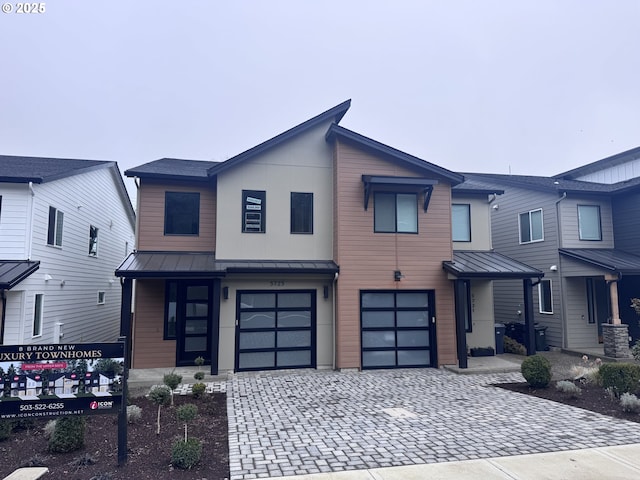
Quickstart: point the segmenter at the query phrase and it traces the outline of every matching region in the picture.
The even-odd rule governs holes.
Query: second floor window
[[[165,214],[164,235],[199,235],[199,230],[200,194],[196,192],[165,192]]]
[[[54,207],[49,207],[48,225],[47,240],[47,245],[58,246],[62,246],[63,222],[64,216],[63,212],[60,211]]]
[[[578,205],[579,240],[599,241],[602,240],[601,224],[600,217],[600,207],[597,205]]]
[[[458,242],[471,242],[470,204],[452,204],[452,240]]]
[[[92,225],[91,224],[89,235],[89,256],[97,256],[98,246],[98,228]]]
[[[291,192],[291,233],[313,233],[313,193],[303,193]]]
[[[398,193],[376,192],[374,198],[374,232],[389,233],[418,233],[417,208],[417,195],[414,193],[404,194]]]
[[[542,209],[539,209],[519,214],[520,243],[527,243],[541,241],[544,239],[543,230],[543,220]]]
[[[242,195],[242,232],[247,233],[266,233],[266,191],[243,190]]]

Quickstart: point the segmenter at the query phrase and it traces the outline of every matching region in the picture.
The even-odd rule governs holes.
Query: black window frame
[[[164,317],[163,340],[176,340],[177,336],[177,318],[178,314],[177,310],[178,306],[178,281],[174,280],[167,280],[165,283],[165,294]],[[174,304],[173,321],[170,321],[170,310],[169,306],[172,301]],[[174,295],[173,300],[172,299],[172,294]]]
[[[266,191],[262,190],[242,190],[242,214],[241,218],[242,228],[242,233],[258,233],[262,234],[266,233]],[[257,225],[257,229],[252,227]]]
[[[471,204],[467,203],[452,203],[452,242],[463,242],[468,243],[472,241],[471,216]],[[454,233],[453,224],[454,226],[453,217],[454,207],[466,207],[467,229],[468,230],[467,234],[468,234],[466,239],[462,240],[455,238]]]
[[[47,245],[61,248],[63,243],[64,217],[64,213],[55,207],[49,206],[47,238]]]
[[[313,193],[303,192],[290,192],[290,234],[314,234],[314,202]]]
[[[374,233],[410,234],[418,234],[419,230],[418,219],[419,221],[418,206],[418,194],[414,192],[390,191],[377,191],[373,193],[374,201]],[[398,195],[414,196],[415,214],[415,231],[398,231]],[[377,219],[378,205],[378,199],[381,196],[394,196],[394,230],[382,230],[378,225]]]
[[[93,225],[90,225],[89,230],[89,250],[88,255],[92,257],[98,257],[98,235],[99,229]]]
[[[199,236],[200,216],[200,192],[180,191],[165,191],[164,216],[164,236]],[[179,204],[175,202],[187,203],[187,201],[194,202],[189,206],[191,211],[184,208],[178,210]],[[188,228],[184,228],[190,220],[192,222]]]

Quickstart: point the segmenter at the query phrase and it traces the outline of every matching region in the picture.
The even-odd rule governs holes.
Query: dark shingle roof
[[[201,180],[205,181],[209,179],[208,170],[218,162],[166,158],[162,158],[125,171],[124,174],[129,177],[150,178],[175,179],[184,179]]]
[[[34,157],[0,155],[0,182],[13,183],[43,183],[109,166],[114,166],[116,162],[89,160]]]
[[[543,272],[537,269],[494,251],[453,251],[453,261],[443,261],[443,269],[459,278],[480,278],[489,279],[526,278],[540,278],[544,276]]]
[[[460,184],[456,185],[452,187],[452,193],[487,194],[487,195],[494,194],[503,194],[504,190],[494,185],[478,180],[480,179],[468,178],[465,176],[464,182]]]

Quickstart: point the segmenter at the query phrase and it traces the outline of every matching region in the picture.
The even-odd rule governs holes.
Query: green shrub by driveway
[[[599,373],[602,383],[603,388],[608,389],[610,387],[618,398],[624,393],[636,393],[640,385],[640,366],[629,363],[606,363],[600,366]]]
[[[524,359],[521,366],[521,373],[529,385],[534,388],[545,388],[549,385],[551,378],[551,365],[548,359],[540,355],[533,355]]]

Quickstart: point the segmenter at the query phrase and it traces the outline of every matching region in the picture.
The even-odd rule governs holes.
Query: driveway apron
[[[404,369],[357,372],[300,370],[232,374],[227,382],[230,462],[231,479],[236,480],[487,458],[629,444],[638,441],[638,424],[609,417],[573,407],[493,387],[493,383],[524,381],[519,373],[472,375],[458,375],[437,369]]]

